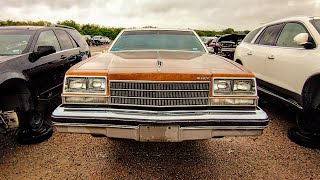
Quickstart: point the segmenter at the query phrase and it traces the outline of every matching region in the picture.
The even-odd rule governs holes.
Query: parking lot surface
[[[269,114],[270,124],[262,136],[254,137],[244,137],[226,138],[176,143],[142,143],[129,140],[111,140],[107,138],[95,138],[88,135],[54,133],[53,137],[43,143],[35,145],[20,145],[14,141],[14,137],[10,135],[0,135],[0,179],[232,179],[236,178],[243,179],[320,179],[320,150],[303,148],[290,141],[287,137],[287,130],[295,124],[294,110],[274,100],[268,100],[260,105]],[[91,48],[92,52],[105,50],[104,45]]]

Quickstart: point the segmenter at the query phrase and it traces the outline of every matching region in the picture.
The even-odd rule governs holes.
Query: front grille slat
[[[210,82],[146,82],[124,81],[110,81],[110,87],[111,103],[119,105],[142,106],[154,106],[158,107],[179,106],[204,106],[208,105],[209,94],[209,90]]]

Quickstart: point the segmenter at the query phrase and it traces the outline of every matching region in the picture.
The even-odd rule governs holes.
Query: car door
[[[32,66],[28,69],[23,72],[28,76],[30,81],[30,85],[36,94],[35,95],[41,98],[43,94],[47,94],[51,90],[58,85],[62,83],[62,81],[59,82],[54,79],[55,70],[60,60],[62,54],[60,45],[56,36],[52,30],[43,30],[38,33],[35,38],[35,42],[33,48],[33,52],[37,52],[40,46],[53,46],[57,52],[41,57],[32,63]]]
[[[270,82],[283,90],[293,92],[300,95],[302,86],[305,80],[304,74],[308,72],[309,67],[305,65],[309,55],[311,55],[314,49],[306,49],[293,41],[294,37],[301,33],[306,33],[310,34],[306,28],[303,23],[297,22],[287,22],[281,32],[275,46],[271,47],[268,53],[268,57],[266,64],[266,81]]]
[[[265,66],[267,57],[271,46],[274,45],[276,39],[283,25],[284,24],[277,24],[275,25],[267,26],[260,34],[253,44],[248,44],[247,47],[246,52],[241,53],[245,55],[245,57],[243,61],[243,65],[249,69],[254,73],[258,80],[262,80],[264,81],[266,80],[265,75]]]
[[[76,43],[68,33],[64,30],[60,29],[56,29],[55,32],[61,45],[62,52],[61,55],[60,60],[59,67],[56,71],[56,79],[60,80],[59,81],[63,80],[65,73],[69,68],[77,63],[81,60],[80,51],[78,46]]]

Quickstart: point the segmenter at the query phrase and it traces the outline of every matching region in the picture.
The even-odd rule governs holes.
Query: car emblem
[[[210,80],[210,77],[198,77],[195,79],[200,80]]]

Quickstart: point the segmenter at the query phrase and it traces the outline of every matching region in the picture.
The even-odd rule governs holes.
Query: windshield
[[[319,34],[320,34],[320,19],[313,19],[315,20],[310,20],[311,24],[315,27]]]
[[[16,30],[0,30],[0,55],[16,55],[20,54],[25,53],[26,49],[27,46],[33,32],[34,31]]]
[[[138,31],[126,31],[122,33],[111,49],[111,51],[137,50],[173,50],[192,51],[196,51],[205,52],[205,50],[197,37],[193,32],[189,31],[184,31],[162,30],[142,30]]]

